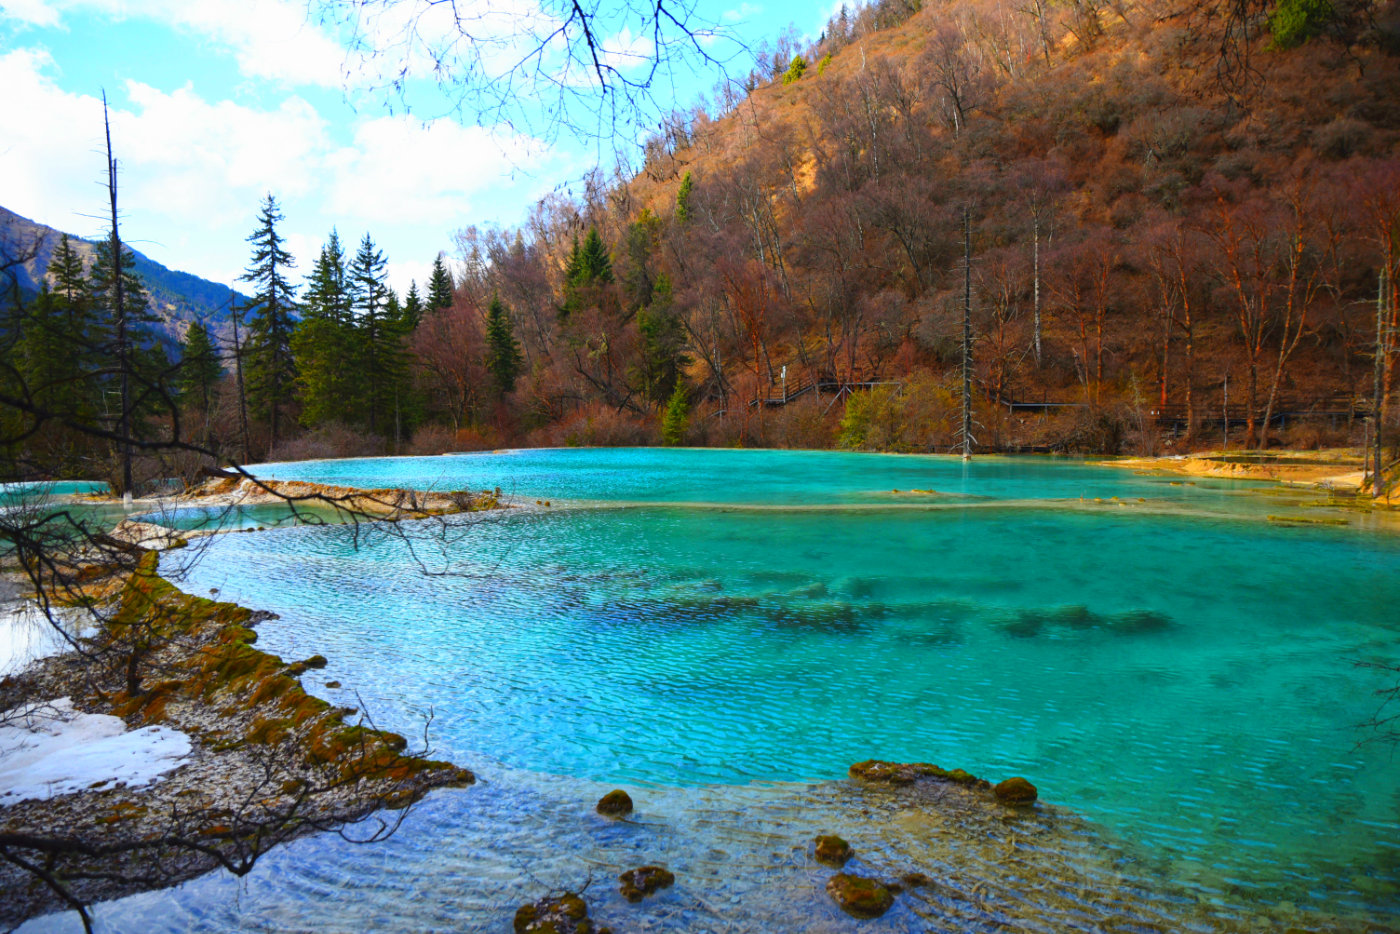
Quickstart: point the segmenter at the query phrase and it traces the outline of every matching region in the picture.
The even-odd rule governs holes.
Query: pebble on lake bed
[[[838,873],[827,882],[826,890],[842,910],[854,917],[864,919],[876,918],[886,913],[893,904],[894,896],[888,887],[877,880],[842,873]]]
[[[597,813],[610,817],[625,817],[631,814],[633,810],[633,803],[629,795],[624,791],[617,789],[608,793],[599,800],[596,806]]]

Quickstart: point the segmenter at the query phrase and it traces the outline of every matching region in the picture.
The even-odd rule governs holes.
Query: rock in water
[[[869,783],[895,786],[909,785],[924,780],[954,783],[972,788],[987,789],[991,784],[961,769],[947,770],[929,763],[898,763],[875,760],[868,760],[849,767],[849,776]]]
[[[995,795],[998,800],[1008,804],[1019,805],[1029,805],[1035,802],[1038,794],[1036,787],[1023,777],[1012,777],[996,785],[993,790]]]
[[[515,934],[600,934],[588,917],[587,905],[579,895],[572,893],[565,893],[556,897],[546,897],[534,903],[521,906],[516,912],[513,928]]]
[[[853,851],[849,844],[842,837],[835,835],[823,835],[816,838],[815,847],[815,859],[820,863],[837,868],[844,866],[853,857]]]
[[[674,884],[674,874],[660,866],[645,866],[623,872],[619,877],[621,894],[631,902],[637,902],[663,888],[667,888]]]
[[[876,880],[842,873],[838,873],[829,880],[826,887],[828,893],[846,913],[856,918],[867,919],[879,917],[888,911],[894,900],[893,895],[885,885]]]
[[[599,814],[610,817],[625,817],[631,814],[633,810],[633,803],[630,797],[626,792],[619,789],[609,792],[597,803],[596,810]]]

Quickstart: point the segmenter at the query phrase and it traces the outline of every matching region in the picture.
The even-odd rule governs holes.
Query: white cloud
[[[756,18],[763,13],[763,6],[743,2],[738,7],[727,10],[722,14],[721,21],[726,24],[739,24]]]
[[[460,125],[442,118],[426,124],[407,115],[366,120],[355,129],[353,144],[332,153],[326,162],[334,179],[328,193],[328,209],[338,216],[350,216],[369,226],[406,223],[443,228],[470,215],[474,200],[527,161],[536,162],[547,155],[542,146],[526,137]]]
[[[0,0],[0,17],[15,20],[24,25],[45,28],[59,26],[60,18],[59,11],[50,3],[45,0]]]
[[[645,34],[634,35],[630,27],[624,27],[621,31],[600,44],[600,58],[604,64],[623,72],[648,63],[656,51],[655,41]]]
[[[478,221],[518,217],[566,166],[559,154],[526,137],[438,120],[427,124],[405,116],[363,119],[352,126],[348,143],[335,139],[334,129],[308,101],[291,94],[269,109],[203,99],[190,84],[169,93],[132,80],[125,85],[127,102],[111,107],[112,133],[120,169],[124,235],[136,247],[161,263],[221,282],[231,282],[247,263],[246,235],[255,227],[257,206],[268,190],[276,195],[286,218],[283,231],[301,274],[308,273],[331,226],[336,226],[349,253],[368,229],[391,260],[393,285],[402,291],[413,277],[421,281],[438,250],[448,245],[453,228]],[[42,223],[91,237],[102,231],[104,165],[101,100],[68,92],[56,85],[54,59],[44,50],[22,49],[0,55],[0,87],[7,88],[7,134],[0,142],[0,204]],[[518,168],[527,165],[538,175],[524,176]]]
[[[337,41],[317,26],[308,22],[306,5],[298,0],[0,0],[0,14],[30,26],[53,27],[62,25],[63,16],[100,14],[114,19],[146,19],[196,33],[232,54],[243,75],[297,85],[338,86],[343,82],[345,53]]]
[[[342,82],[344,53],[339,44],[307,20],[306,5],[285,0],[145,0],[140,6],[151,8],[149,15],[208,36],[231,49],[244,75],[301,84],[336,86]]]

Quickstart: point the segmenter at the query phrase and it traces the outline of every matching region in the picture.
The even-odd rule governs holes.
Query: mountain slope
[[[1282,3],[1191,0],[1165,8],[1148,2],[1025,4],[1010,0],[878,0],[833,19],[822,40],[805,49],[781,45],[738,91],[722,88],[712,106],[679,113],[648,146],[641,173],[578,201],[545,200],[518,233],[468,232],[463,242],[490,259],[463,283],[477,305],[497,294],[520,315],[525,353],[538,372],[523,406],[583,425],[655,419],[641,400],[661,346],[638,322],[677,319],[686,338],[681,364],[711,443],[828,445],[841,407],[810,392],[788,407],[785,386],[902,384],[885,399],[891,437],[872,442],[842,428],[842,444],[946,450],[957,415],[965,306],[970,304],[977,439],[987,446],[1117,450],[1131,431],[1145,448],[1184,433],[1214,444],[1223,422],[1253,444],[1266,445],[1278,429],[1297,445],[1361,437],[1355,413],[1372,399],[1378,287],[1393,330],[1400,299],[1400,103],[1400,5],[1393,0],[1346,0],[1328,8],[1373,13],[1358,30],[1275,44],[1267,12]],[[570,248],[596,226],[618,268],[616,280],[576,288]],[[1248,30],[1232,34],[1228,14],[1239,6],[1249,12]]]
[[[229,303],[232,296],[242,303],[246,298],[233,292],[225,285],[209,281],[189,273],[169,269],[133,249],[137,271],[150,294],[150,309],[159,318],[159,328],[166,342],[173,345],[181,341],[190,322],[201,320],[222,340],[231,337]],[[21,293],[27,297],[37,292],[63,235],[61,231],[23,217],[0,206],[0,241],[15,247],[38,246],[35,256],[16,270]],[[97,244],[70,234],[69,238],[86,265],[90,267]]]

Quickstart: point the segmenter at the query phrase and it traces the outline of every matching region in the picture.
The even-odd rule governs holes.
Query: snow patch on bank
[[[70,697],[52,701],[27,704],[0,714],[0,808],[29,799],[44,800],[98,786],[111,787],[121,783],[131,788],[146,785],[182,764],[192,748],[186,734],[160,725],[130,731],[119,717],[75,711]]]

